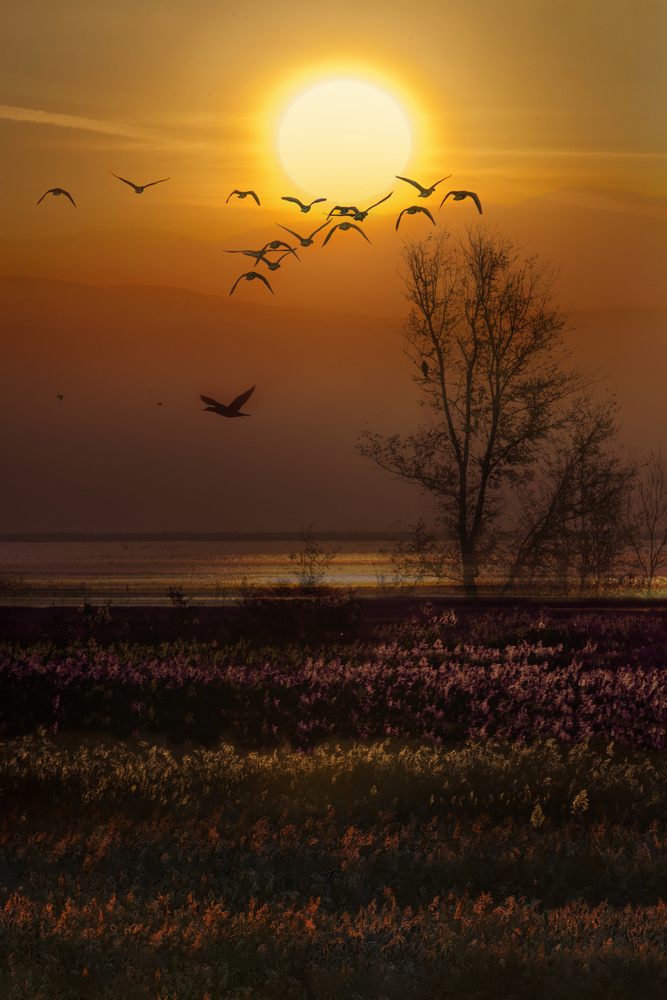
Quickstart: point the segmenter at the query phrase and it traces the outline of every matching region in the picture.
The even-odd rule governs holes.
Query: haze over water
[[[289,557],[303,547],[300,541],[288,540],[228,541],[156,540],[139,539],[120,541],[98,540],[74,541],[0,541],[0,605],[72,604],[85,600],[98,604],[108,600],[122,605],[143,604],[170,604],[169,589],[173,588],[194,603],[227,603],[236,600],[244,586],[296,585],[299,579],[299,563]],[[388,557],[380,552],[383,541],[337,540],[319,542],[323,552],[337,552],[321,582],[336,587],[351,587],[360,592],[374,592],[390,572]]]

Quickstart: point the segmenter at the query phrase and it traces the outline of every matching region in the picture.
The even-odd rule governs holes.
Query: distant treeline
[[[252,542],[297,541],[303,540],[303,533],[298,531],[284,532],[114,532],[106,533],[84,532],[30,532],[0,533],[0,542],[138,542],[145,541],[168,542],[184,541],[195,542],[199,541],[222,542]],[[362,532],[313,531],[308,533],[312,538],[323,541],[355,542],[362,541],[384,541],[404,536],[402,532]]]

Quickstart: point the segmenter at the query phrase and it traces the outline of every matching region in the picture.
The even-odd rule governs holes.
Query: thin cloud
[[[162,141],[162,137],[155,133],[148,130],[123,124],[82,117],[12,106],[0,105],[0,119],[27,122],[88,131],[127,138],[154,141]]]

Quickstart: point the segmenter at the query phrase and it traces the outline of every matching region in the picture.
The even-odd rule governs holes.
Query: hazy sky
[[[15,326],[0,418],[14,423],[13,451],[2,456],[8,476],[1,489],[5,530],[49,528],[196,530],[291,529],[312,521],[316,528],[371,527],[375,510],[382,527],[403,510],[356,459],[332,472],[335,483],[302,462],[322,460],[322,449],[308,429],[317,399],[345,402],[345,434],[328,446],[352,455],[355,430],[374,415],[365,404],[382,399],[387,418],[399,386],[402,287],[397,275],[399,236],[426,235],[428,221],[407,216],[396,235],[394,220],[418,195],[397,173],[430,184],[451,173],[427,204],[438,213],[440,191],[461,188],[477,191],[486,209],[481,220],[472,201],[446,202],[436,221],[498,225],[563,266],[565,308],[662,306],[667,160],[667,5],[661,0],[438,0],[409,9],[403,0],[327,4],[287,0],[246,4],[216,0],[4,0],[0,58],[0,275],[111,285],[163,285],[163,293],[142,298],[141,313],[127,312],[126,350],[146,333],[159,357],[162,381],[148,387],[176,414],[170,432],[198,474],[188,434],[174,431],[200,419],[198,391],[229,398],[262,378],[253,400],[254,421],[223,421],[243,442],[215,475],[205,453],[200,465],[207,489],[226,497],[221,512],[192,490],[174,489],[174,502],[151,462],[168,463],[168,444],[157,446],[153,425],[142,454],[141,394],[152,369],[119,354],[112,363],[126,375],[129,410],[117,413],[102,435],[109,450],[82,467],[66,450],[84,448],[98,405],[117,406],[105,396],[103,356],[90,355],[96,378],[93,397],[76,337],[98,335],[78,296],[25,286],[25,301],[10,294]],[[329,207],[347,197],[364,208],[393,191],[363,224],[372,244],[353,231],[335,233],[327,247],[303,249],[301,261],[270,275],[274,296],[258,281],[242,282],[231,300],[228,289],[250,262],[221,251],[253,247],[286,234],[277,223],[307,235],[324,223]],[[318,322],[295,309],[318,308],[330,358],[335,358],[335,328],[346,314],[372,326],[374,342],[393,345],[385,361],[366,352],[353,399],[321,364],[308,366],[300,338]],[[47,452],[41,428],[53,417],[32,403],[31,372],[39,372],[51,407],[57,390],[89,400],[56,436],[69,477],[49,497],[39,498],[40,469],[57,460],[52,439]],[[164,285],[222,296],[167,352],[160,352],[158,324],[169,314]],[[336,80],[359,85],[339,106],[319,104],[294,126],[299,100]],[[141,475],[141,500],[100,485],[112,463],[114,483]],[[275,343],[255,307],[274,311],[277,330],[295,332],[288,348]],[[259,501],[271,419],[271,487],[277,506]],[[246,330],[236,369],[229,367],[234,321]],[[280,198],[329,199],[304,215]],[[291,393],[283,427],[272,408],[284,387]],[[228,341],[207,341],[216,309]],[[129,307],[119,294],[104,300],[107,317]],[[169,177],[138,195],[108,171],[142,185]],[[397,413],[414,401],[408,370]],[[257,191],[260,205],[228,195],[234,189]],[[71,191],[76,209],[64,197],[40,197],[53,186]],[[115,352],[113,331],[106,328],[98,351]],[[311,497],[289,518],[290,493]],[[359,170],[359,190],[342,177],[351,164]],[[296,375],[307,388],[308,412],[301,411]],[[365,111],[370,90],[389,106]],[[167,391],[187,371],[182,398]],[[410,145],[400,146],[396,113]],[[55,364],[60,388],[46,384]],[[252,487],[239,486],[252,464]],[[357,487],[366,499],[356,506],[351,497]],[[50,316],[59,339],[43,329]],[[204,346],[218,352],[207,366]],[[326,427],[335,435],[334,410]]]
[[[182,208],[219,208],[233,186],[257,187],[268,197],[280,195],[288,182],[277,152],[276,137],[282,116],[297,95],[324,79],[349,75],[387,89],[402,105],[414,134],[407,170],[430,180],[450,172],[461,186],[481,186],[490,201],[509,202],[563,186],[585,183],[663,195],[667,163],[667,5],[661,0],[435,0],[409,12],[403,0],[382,4],[343,0],[335,5],[259,0],[251,5],[219,0],[173,0],[169,3],[134,0],[5,0],[0,41],[2,178],[12,182],[12,204],[54,184],[76,188],[90,221],[103,222],[120,209],[122,192],[110,190],[108,168],[139,183],[171,175],[171,186],[154,193],[164,220],[186,222]],[[203,214],[190,212],[192,232],[205,225]],[[10,227],[26,224],[18,212],[10,212]]]

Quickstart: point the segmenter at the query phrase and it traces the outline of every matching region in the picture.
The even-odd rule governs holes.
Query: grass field
[[[0,655],[0,997],[40,1000],[88,997],[156,1000],[490,998],[663,998],[667,991],[667,766],[664,742],[665,611],[442,610],[425,607],[382,624],[337,606],[318,609],[318,628],[305,609],[283,608],[281,641],[269,646],[251,618],[267,609],[252,607],[234,622],[184,608],[154,622],[82,610],[62,617],[6,622]],[[272,698],[284,699],[271,727],[262,728],[264,708]],[[216,716],[209,707],[227,691],[227,712]],[[129,714],[138,695],[147,708]],[[22,683],[32,699],[18,697]]]

